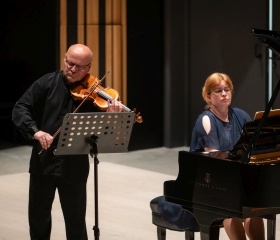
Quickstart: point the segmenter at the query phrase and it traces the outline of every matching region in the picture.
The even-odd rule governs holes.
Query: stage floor
[[[178,151],[187,149],[186,147],[174,148],[171,149],[162,147],[153,149],[134,151],[123,153],[114,153],[98,154],[99,163],[98,166],[99,221],[100,239],[109,240],[156,240],[156,226],[152,224],[151,212],[149,203],[151,199],[163,194],[163,182],[167,180],[175,180],[178,173]],[[29,177],[28,170],[29,158],[31,150],[31,146],[18,146],[0,150],[0,240],[29,240],[29,235],[27,215],[28,193],[28,185]],[[91,159],[91,168],[88,184],[87,226],[89,239],[95,239],[93,228],[95,224],[94,197],[94,166],[93,159]],[[56,195],[52,215],[53,222],[52,235],[52,239],[57,240],[65,240],[64,222],[59,202],[58,196]],[[172,231],[167,231],[167,240],[173,240],[184,239],[184,233]],[[220,240],[228,239],[223,228],[220,231]],[[277,224],[277,239],[280,239],[280,223],[278,219]],[[200,239],[199,233],[196,233],[196,240]]]

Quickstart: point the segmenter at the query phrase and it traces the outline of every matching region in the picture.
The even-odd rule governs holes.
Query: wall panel
[[[120,93],[121,101],[125,104],[127,97],[126,88],[126,75],[127,67],[125,51],[126,47],[126,18],[123,16],[126,16],[126,0],[97,0],[77,0],[77,5],[76,14],[71,14],[71,21],[66,17],[69,16],[69,12],[74,13],[75,9],[70,8],[76,6],[73,1],[65,0],[61,0],[60,46],[61,68],[63,67],[63,57],[69,45],[74,44],[73,39],[77,39],[77,43],[82,43],[87,45],[92,49],[94,57],[92,67],[90,71],[91,74],[101,79],[107,71],[110,71],[103,83],[104,87],[110,87],[115,89]],[[74,33],[72,24],[74,23],[77,22],[76,30],[77,36],[73,36]],[[71,5],[66,5],[71,2]]]

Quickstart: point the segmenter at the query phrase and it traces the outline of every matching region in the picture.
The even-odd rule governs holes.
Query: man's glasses
[[[227,94],[231,92],[231,89],[229,88],[226,88],[222,89],[216,89],[212,91],[214,94],[218,95],[222,95],[224,91],[226,94]]]
[[[90,66],[91,63],[90,63],[86,65],[79,65],[72,62],[68,60],[67,59],[66,57],[65,60],[66,64],[67,62],[67,67],[69,68],[73,68],[75,65],[76,69],[79,69],[77,70],[81,71],[85,69]]]

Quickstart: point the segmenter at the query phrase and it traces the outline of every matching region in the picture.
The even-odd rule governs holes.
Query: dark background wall
[[[163,142],[163,101],[164,97],[163,86],[163,29],[162,25],[163,21],[163,6],[161,1],[153,1],[145,0],[143,1],[127,1],[127,66],[128,72],[127,76],[128,92],[128,102],[129,106],[138,108],[144,120],[142,124],[135,124],[134,127],[130,145],[130,149],[141,149],[162,146]]]
[[[0,12],[0,70],[2,74],[1,80],[2,84],[0,99],[0,129],[1,133],[0,136],[1,140],[15,141],[13,127],[10,118],[12,105],[35,79],[46,73],[57,69],[57,44],[59,43],[58,34],[58,14],[57,1],[54,0],[42,1],[31,0],[26,2],[17,0],[4,0]],[[16,141],[23,141],[18,134]],[[8,87],[5,90],[4,86]]]
[[[57,67],[56,54],[57,34],[58,26],[56,13],[57,9],[55,0],[45,1],[41,1],[31,0],[25,3],[17,0],[4,0],[6,8],[2,7],[0,11],[1,20],[0,25],[0,35],[1,39],[0,44],[0,51],[1,55],[0,64],[1,72],[4,73],[11,74],[9,79],[2,79],[3,82],[9,83],[13,83],[13,91],[3,91],[0,97],[0,101],[12,101],[19,96],[34,79],[49,71],[54,71]]]
[[[230,75],[234,84],[234,92],[232,106],[240,107],[247,111],[252,117],[256,111],[264,109],[266,92],[266,80],[267,76],[264,58],[257,58],[255,52],[255,48],[264,55],[265,47],[254,37],[250,35],[251,28],[255,28],[268,29],[267,21],[268,9],[266,1],[259,1],[247,0],[242,2],[238,1],[225,1],[219,0],[212,4],[208,1],[202,0],[192,1],[191,7],[190,40],[191,44],[190,49],[190,70],[189,74],[190,80],[190,104],[191,114],[189,127],[191,128],[198,114],[203,110],[204,104],[201,97],[201,88],[207,76],[213,72],[224,72]]]
[[[225,72],[231,76],[234,82],[235,89],[233,105],[243,108],[253,116],[255,111],[263,110],[267,101],[267,60],[266,47],[250,34],[252,28],[268,29],[268,10],[267,1],[263,0],[229,1],[186,0],[151,0],[133,1],[127,0],[127,7],[128,107],[136,107],[141,113],[145,122],[134,126],[130,147],[131,150],[150,148],[163,146],[172,147],[188,145],[192,127],[197,116],[203,109],[204,105],[201,96],[201,88],[206,77],[214,71]],[[46,73],[57,69],[59,64],[58,53],[59,36],[58,32],[59,22],[59,1],[49,0],[23,2],[18,0],[4,0],[7,8],[1,8],[1,18],[0,29],[1,39],[0,46],[1,62],[0,67],[3,73],[11,74],[9,79],[2,77],[2,81],[10,84],[14,87],[6,91],[0,97],[1,106],[7,105],[12,106],[26,88],[36,79]],[[9,119],[3,119],[1,123],[1,138],[10,141],[14,141],[12,125]],[[279,3],[274,3],[274,23],[273,30],[280,30],[279,21]],[[274,86],[279,79],[279,58],[275,55],[273,69]],[[11,108],[1,108],[1,115],[9,115]],[[275,107],[279,105],[277,100]]]

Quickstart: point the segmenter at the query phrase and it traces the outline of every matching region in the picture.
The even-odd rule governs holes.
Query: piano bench
[[[158,210],[158,203],[164,200],[164,196],[160,196],[151,200],[150,205],[152,212],[152,223],[157,226],[157,239],[160,240],[166,240],[166,229],[174,231],[178,231],[185,232],[185,240],[194,240],[195,236],[194,232],[199,232],[199,227],[200,226],[196,225],[193,227],[184,227],[186,228],[179,227],[166,220],[164,220],[161,214]]]

